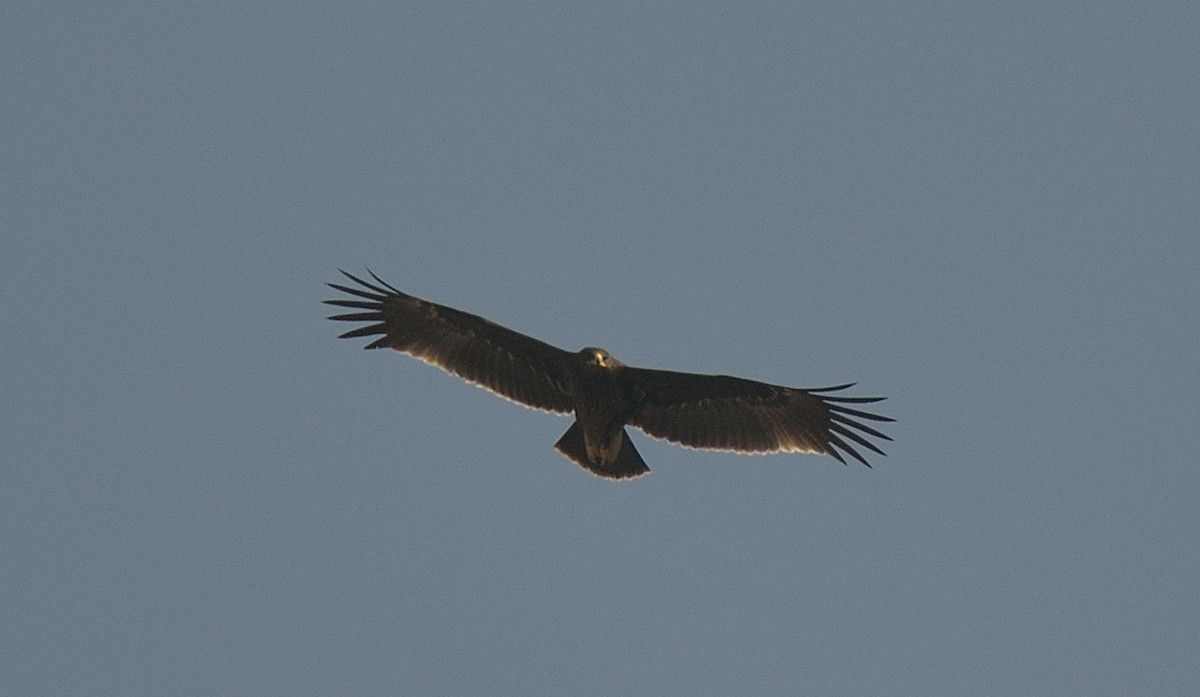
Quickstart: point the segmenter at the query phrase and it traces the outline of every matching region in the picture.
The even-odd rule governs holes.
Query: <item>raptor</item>
[[[366,324],[341,334],[341,338],[374,337],[366,349],[388,348],[408,354],[519,404],[559,414],[574,414],[574,421],[554,446],[562,455],[594,474],[611,479],[635,478],[650,471],[625,430],[627,424],[653,437],[693,448],[749,453],[796,452],[827,454],[845,464],[847,456],[870,467],[860,448],[883,456],[883,451],[869,439],[892,440],[865,422],[890,422],[894,419],[854,408],[884,398],[843,395],[854,383],[803,390],[734,377],[632,367],[625,365],[600,348],[588,347],[576,352],[567,351],[469,313],[405,294],[370,272],[373,282],[342,272],[355,285],[327,284],[350,297],[324,301],[330,305],[355,310],[328,319]]]

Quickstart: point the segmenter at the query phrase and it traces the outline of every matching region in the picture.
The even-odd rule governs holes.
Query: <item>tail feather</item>
[[[607,465],[600,465],[589,460],[582,432],[577,422],[573,422],[554,447],[571,461],[598,476],[610,479],[621,479],[639,477],[649,472],[649,468],[633,445],[626,433],[622,432],[622,443],[620,451],[616,459]]]

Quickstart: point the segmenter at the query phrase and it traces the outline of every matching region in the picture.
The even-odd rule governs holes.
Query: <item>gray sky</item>
[[[0,13],[3,65],[0,390],[0,693],[163,695],[494,694],[1181,695],[1199,683],[1200,407],[1200,157],[1196,3],[924,3],[672,3],[337,4],[13,2]],[[633,434],[653,473],[619,485],[589,476],[550,447],[570,421],[513,406],[406,357],[337,340],[322,283],[368,266],[403,290],[471,311],[569,349],[600,344],[628,364],[731,374],[807,388],[858,380],[857,394],[883,394],[894,442],[872,470],[810,455],[749,457],[689,451]]]

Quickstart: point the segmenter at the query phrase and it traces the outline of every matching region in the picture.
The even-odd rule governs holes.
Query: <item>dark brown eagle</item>
[[[554,447],[574,463],[603,478],[620,479],[644,475],[649,469],[623,429],[628,424],[652,436],[693,448],[749,453],[796,452],[828,454],[845,464],[844,453],[870,467],[854,444],[883,456],[884,452],[863,436],[892,440],[860,420],[890,423],[893,419],[844,406],[881,401],[885,398],[834,396],[855,383],[816,389],[788,388],[730,376],[694,374],[626,366],[599,348],[589,347],[573,353],[505,328],[478,316],[407,295],[370,273],[377,285],[342,271],[359,288],[331,283],[330,287],[361,299],[325,300],[325,304],[365,311],[331,316],[333,320],[371,323],[341,334],[340,338],[378,336],[366,349],[389,348],[406,353],[519,404],[560,414],[575,413],[575,420]]]

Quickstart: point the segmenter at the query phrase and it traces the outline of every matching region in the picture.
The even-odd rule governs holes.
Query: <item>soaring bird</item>
[[[560,414],[574,414],[575,420],[554,446],[566,458],[602,478],[621,479],[641,476],[650,470],[626,433],[626,425],[685,447],[746,453],[799,452],[829,455],[846,465],[846,455],[870,467],[855,445],[880,455],[886,454],[866,437],[892,439],[862,421],[890,422],[894,419],[846,406],[882,401],[883,397],[851,397],[838,394],[855,383],[812,389],[792,388],[723,375],[697,374],[626,366],[601,348],[589,347],[573,353],[501,326],[479,316],[405,294],[369,272],[374,284],[341,270],[356,286],[328,283],[330,287],[354,297],[326,300],[326,304],[360,311],[329,316],[331,320],[369,323],[341,334],[339,338],[376,337],[366,349],[389,348],[410,355],[521,405]]]

